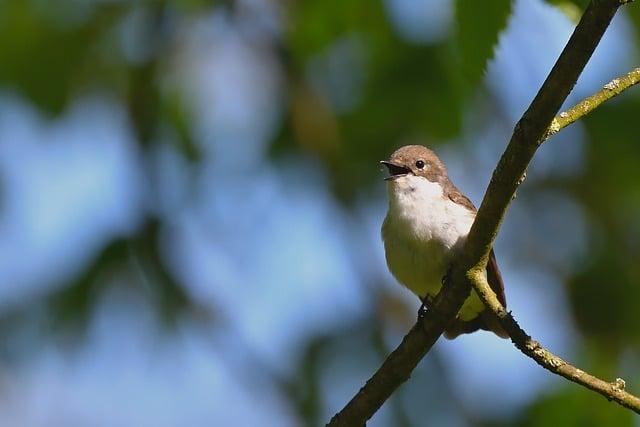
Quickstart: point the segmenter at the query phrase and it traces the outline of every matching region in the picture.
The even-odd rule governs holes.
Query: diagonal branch
[[[454,271],[463,272],[484,271],[494,241],[507,209],[526,170],[555,115],[570,92],[596,47],[618,8],[625,0],[592,0],[574,31],[571,37],[533,101],[515,127],[512,137],[495,170],[463,249],[460,260]]]
[[[401,384],[408,380],[412,371],[431,348],[455,316],[470,293],[470,286],[466,282],[460,281],[451,285],[436,295],[425,316],[416,323],[404,338],[399,346],[387,357],[383,364],[341,411],[332,418],[328,426],[345,427],[362,426],[382,405]]]
[[[519,325],[511,313],[504,308],[489,285],[484,274],[471,278],[474,289],[484,303],[499,319],[503,327],[509,334],[515,346],[526,355],[536,361],[540,366],[552,372],[602,395],[608,399],[613,401],[640,414],[640,398],[625,391],[625,381],[619,378],[612,382],[605,381],[575,367],[552,353],[528,335]],[[588,114],[600,105],[640,82],[640,67],[605,84],[602,90],[584,99],[572,107],[556,116],[544,135],[544,141],[564,128]]]
[[[504,308],[489,285],[484,275],[476,275],[471,280],[474,289],[484,303],[498,318],[502,326],[509,334],[515,346],[526,355],[531,358],[544,368],[552,372],[602,395],[611,401],[615,402],[640,414],[640,398],[625,391],[625,381],[619,378],[612,382],[605,381],[575,367],[552,353],[528,335],[519,325],[511,313]],[[544,134],[542,142],[546,140],[564,128],[583,117],[608,100],[640,82],[640,68],[636,68],[628,73],[615,79],[604,85],[602,90],[584,99],[574,106],[556,116]]]
[[[454,317],[469,294],[472,281],[485,269],[492,245],[507,208],[536,150],[544,139],[545,133],[556,113],[570,92],[605,31],[618,8],[629,0],[592,0],[559,58],[534,100],[516,126],[508,147],[498,163],[461,255],[453,267],[446,284],[434,300],[426,317],[412,328],[398,347],[344,408],[331,419],[329,426],[362,426],[409,376],[417,364],[430,349]]]

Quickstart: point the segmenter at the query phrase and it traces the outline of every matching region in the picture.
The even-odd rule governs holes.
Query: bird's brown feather
[[[500,337],[507,338],[508,334],[504,330],[499,323],[496,317],[486,308],[477,317],[469,321],[464,321],[457,319],[449,326],[445,332],[445,337],[452,339],[461,334],[467,333],[471,333],[479,329],[491,331]],[[486,268],[487,274],[487,280],[491,288],[495,293],[501,304],[506,308],[506,300],[503,281],[496,259],[493,249],[492,248]],[[463,206],[475,213],[477,210],[471,201],[452,184],[449,179],[445,184],[445,193],[448,198],[454,202]]]

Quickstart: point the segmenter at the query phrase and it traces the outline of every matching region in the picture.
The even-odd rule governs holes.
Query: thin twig
[[[476,292],[484,303],[498,318],[502,326],[509,334],[515,346],[523,353],[534,360],[541,366],[551,372],[600,394],[609,400],[615,402],[640,414],[640,398],[625,391],[625,381],[619,378],[612,382],[605,381],[575,367],[552,353],[530,337],[519,325],[509,311],[508,313],[498,300],[495,294],[491,289],[484,275],[478,275],[471,280]]]
[[[552,121],[543,138],[543,142],[561,130],[589,113],[606,101],[618,95],[625,90],[639,83],[640,83],[640,67],[638,67],[623,76],[618,77],[603,86],[602,90],[584,99],[574,106],[556,116]]]

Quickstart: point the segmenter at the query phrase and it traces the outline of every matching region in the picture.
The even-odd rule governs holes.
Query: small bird
[[[388,211],[382,226],[382,236],[384,243],[387,265],[395,278],[420,298],[427,307],[429,302],[440,290],[442,281],[457,250],[461,248],[469,232],[477,212],[472,202],[454,186],[448,177],[445,166],[433,151],[421,145],[407,145],[395,151],[388,161],[381,162],[388,170],[389,174],[386,178],[389,202]],[[445,337],[452,339],[461,334],[474,332],[479,329],[488,330],[503,338],[509,337],[497,320],[486,308],[473,289],[454,321],[445,332]],[[486,271],[487,279],[502,305],[506,306],[503,281],[492,249]]]

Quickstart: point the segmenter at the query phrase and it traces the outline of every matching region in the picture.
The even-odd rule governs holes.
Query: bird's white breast
[[[466,238],[476,214],[465,207],[454,202],[445,195],[441,184],[431,182],[425,178],[411,175],[390,180],[388,185],[389,199],[389,209],[382,228],[387,263],[393,275],[404,285],[420,297],[436,295],[441,286],[441,279],[444,275],[454,252]]]

